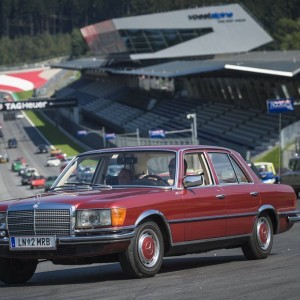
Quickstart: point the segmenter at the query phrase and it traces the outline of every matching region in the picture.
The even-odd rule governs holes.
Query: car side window
[[[209,156],[215,169],[218,180],[220,184],[227,184],[238,183],[238,179],[235,172],[232,164],[228,155],[224,153],[209,153]]]
[[[202,175],[204,179],[203,185],[212,185],[213,183],[211,175],[209,171],[208,165],[203,153],[189,153],[184,155],[184,159],[186,163],[187,166],[186,175]]]
[[[250,181],[246,175],[240,167],[235,161],[235,160],[231,159],[233,160],[231,160],[239,182],[242,183],[249,183]]]

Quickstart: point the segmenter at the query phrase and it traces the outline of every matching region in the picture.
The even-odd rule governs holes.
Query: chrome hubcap
[[[271,240],[271,229],[269,223],[265,217],[263,217],[259,219],[257,225],[257,236],[259,245],[262,250],[267,250],[270,244]]]
[[[155,265],[158,259],[160,250],[159,241],[154,231],[150,229],[145,229],[141,234],[139,238],[138,247],[138,251],[139,257],[143,265],[147,267],[151,267]]]

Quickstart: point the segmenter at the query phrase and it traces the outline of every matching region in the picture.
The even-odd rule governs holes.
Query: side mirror
[[[203,185],[204,181],[204,179],[203,175],[188,175],[184,177],[183,182],[184,188],[200,186]]]

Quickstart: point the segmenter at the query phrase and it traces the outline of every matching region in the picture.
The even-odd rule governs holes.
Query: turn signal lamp
[[[126,208],[118,207],[116,208],[111,208],[111,222],[112,226],[122,226],[125,220],[126,214]]]

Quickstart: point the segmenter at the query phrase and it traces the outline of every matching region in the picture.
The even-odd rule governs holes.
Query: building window
[[[204,28],[200,29],[150,29],[152,30],[144,29],[140,29],[138,30],[134,29],[120,30],[119,32],[125,46],[130,54],[147,53],[153,53],[179,44],[213,32],[213,28]]]

